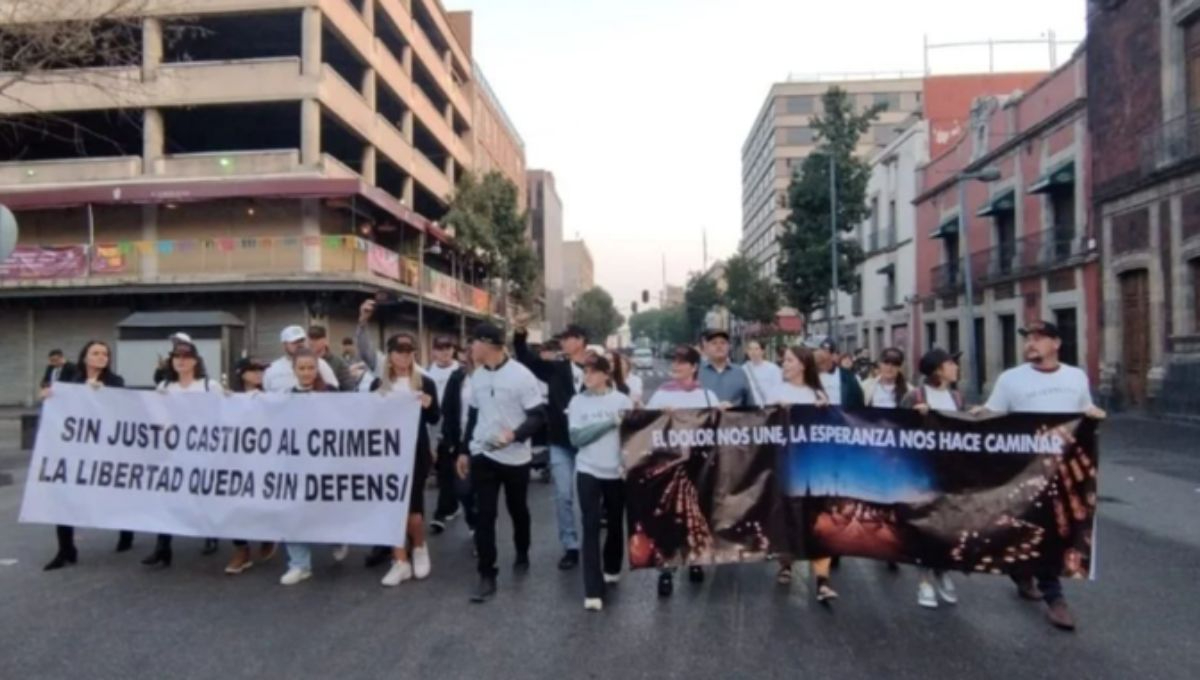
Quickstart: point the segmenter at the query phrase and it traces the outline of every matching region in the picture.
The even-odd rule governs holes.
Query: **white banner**
[[[412,394],[243,394],[199,393],[175,394],[57,384],[43,411],[22,505],[20,521],[220,538],[373,545],[403,545],[411,489],[424,481],[411,479],[421,408]]]

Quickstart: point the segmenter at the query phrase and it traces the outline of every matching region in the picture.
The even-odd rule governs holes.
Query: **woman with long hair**
[[[67,372],[63,382],[85,384],[95,389],[106,387],[122,388],[125,384],[123,378],[111,370],[111,350],[107,344],[93,339],[83,346],[73,372]],[[78,553],[74,540],[74,527],[59,524],[56,528],[58,549],[53,559],[43,567],[47,571],[56,570],[68,565],[77,563]],[[121,530],[115,552],[126,552],[132,548],[133,532]],[[44,398],[53,398],[53,385],[44,390]]]
[[[879,358],[875,375],[867,380],[864,385],[865,406],[880,408],[897,408],[911,388],[904,375],[903,366],[905,358],[904,353],[897,348],[892,347],[882,350]]]
[[[189,342],[176,342],[170,354],[163,381],[157,388],[160,393],[167,395],[185,393],[222,392],[221,385],[209,379],[204,362],[195,345]],[[172,560],[172,536],[168,534],[158,534],[155,550],[142,561],[142,565],[154,567],[170,567]],[[205,554],[215,553],[214,539],[207,539],[205,547]]]
[[[336,387],[328,385],[322,377],[320,369],[320,359],[312,349],[304,347],[297,350],[293,356],[293,369],[297,384],[290,392],[294,394],[309,394],[338,391]],[[280,580],[281,585],[289,586],[297,584],[311,577],[311,545],[303,543],[287,542],[285,545],[288,557],[288,569]],[[339,562],[344,559],[348,551],[348,545],[335,546],[334,559]]]
[[[235,392],[250,394],[261,394],[263,390],[264,373],[268,366],[265,362],[250,358],[243,358],[238,361],[234,368],[235,384]],[[234,554],[224,570],[226,574],[237,575],[254,566],[256,561],[252,556],[249,544],[246,540],[233,540]],[[264,563],[272,559],[276,552],[276,543],[264,541],[261,545],[257,562]]]
[[[386,344],[386,362],[374,387],[376,391],[404,393],[416,398],[422,407],[415,457],[412,489],[407,520],[407,546],[392,548],[393,564],[381,581],[382,586],[393,587],[411,578],[424,579],[430,574],[431,566],[424,528],[424,489],[433,463],[429,428],[440,419],[436,383],[417,366],[415,357],[416,347],[415,337],[407,333],[400,333],[389,338]]]
[[[829,400],[820,380],[820,376],[812,352],[805,347],[788,347],[783,356],[782,369],[782,382],[776,386],[768,399],[769,403],[779,405],[805,405],[828,406]],[[812,570],[816,581],[816,597],[819,603],[837,598],[837,593],[832,587],[830,578],[832,559],[827,557],[811,559]],[[779,556],[779,568],[776,581],[782,585],[791,585],[794,558],[787,553]]]
[[[629,378],[636,377],[629,374],[622,360],[623,355],[618,350],[611,350],[609,351],[595,355],[606,359],[609,368],[610,380],[610,386],[622,394],[632,397],[632,386]]]
[[[899,406],[925,413],[931,411],[965,411],[963,397],[954,387],[959,378],[958,354],[952,354],[940,348],[935,347],[926,352],[920,360],[919,369],[924,378],[921,386],[909,391]],[[958,600],[955,586],[947,572],[926,568],[921,568],[918,587],[918,605],[927,608],[937,608],[940,599],[948,604],[956,604]]]

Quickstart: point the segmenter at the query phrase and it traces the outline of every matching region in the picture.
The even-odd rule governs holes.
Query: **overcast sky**
[[[1085,0],[1007,0],[995,4],[960,0],[859,0],[835,2],[803,0],[444,0],[448,8],[474,10],[474,55],[525,141],[528,166],[553,171],[564,203],[564,238],[585,238],[594,257],[597,283],[612,293],[623,313],[645,287],[655,296],[661,287],[661,257],[666,254],[667,282],[679,284],[702,265],[702,229],[707,231],[709,261],[735,253],[741,233],[741,147],[772,83],[800,73],[921,70],[923,35],[935,43],[1008,38],[1036,38],[1053,29],[1061,39],[1080,39],[1085,33]],[[936,51],[931,60],[935,73],[987,69],[987,49]],[[997,49],[997,70],[1025,70],[1049,65],[1046,48]]]

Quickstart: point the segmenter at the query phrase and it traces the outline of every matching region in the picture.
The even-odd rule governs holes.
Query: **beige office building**
[[[595,287],[593,260],[585,241],[581,240],[563,242],[562,248],[563,268],[563,294],[565,307],[569,310],[579,296]]]
[[[211,343],[222,373],[244,352],[269,358],[279,352],[279,330],[290,323],[324,322],[336,342],[352,333],[357,302],[374,293],[387,299],[379,334],[404,329],[418,334],[425,348],[435,333],[457,334],[497,310],[480,269],[465,270],[450,235],[440,225],[460,171],[498,169],[513,180],[524,200],[524,151],[522,142],[470,56],[471,14],[446,12],[437,0],[145,0],[127,35],[133,48],[112,64],[100,59],[94,68],[57,70],[0,92],[0,117],[45,127],[47,133],[2,137],[0,167],[0,202],[14,209],[21,227],[18,253],[0,266],[0,346],[8,348],[0,362],[0,404],[29,402],[47,350],[60,347],[70,355],[89,337],[112,342],[117,368],[139,384],[146,369],[131,343],[183,329]],[[30,22],[56,19],[37,3],[26,3]],[[178,324],[182,318],[195,326],[173,330],[155,324]],[[88,11],[104,12],[108,0],[95,0]]]
[[[782,82],[773,85],[742,149],[743,227],[740,251],[761,264],[765,275],[774,276],[778,257],[777,239],[789,212],[787,193],[791,178],[818,143],[815,131],[810,125],[811,117],[822,114],[822,96],[834,85],[851,94],[857,109],[862,110],[879,103],[887,107],[860,141],[858,152],[864,158],[869,158],[898,137],[908,119],[922,108],[922,78],[842,80],[819,79]]]

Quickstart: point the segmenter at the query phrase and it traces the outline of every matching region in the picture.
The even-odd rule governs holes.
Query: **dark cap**
[[[588,339],[588,334],[585,328],[581,325],[572,323],[567,325],[556,337],[560,339],[571,337],[582,339],[585,343]]]
[[[585,369],[599,372],[607,374],[611,374],[612,367],[607,358],[601,355],[589,354],[585,360],[583,366]]]
[[[1020,336],[1037,335],[1041,335],[1050,338],[1057,339],[1061,338],[1059,330],[1055,324],[1040,320],[1029,323],[1025,328],[1019,330]]]
[[[398,353],[411,353],[415,351],[415,346],[414,337],[404,333],[391,336],[386,343],[386,351],[389,353],[397,352]]]
[[[451,349],[456,347],[456,343],[454,339],[449,336],[439,336],[434,340],[433,347],[436,349]]]
[[[681,362],[693,365],[699,365],[701,360],[700,353],[694,347],[687,345],[679,345],[672,353],[671,357],[673,362]]]
[[[185,356],[199,357],[199,353],[197,348],[192,342],[187,342],[177,341],[172,348],[170,355],[174,356],[178,355]]]
[[[702,337],[705,341],[709,341],[717,337],[723,337],[728,341],[730,338],[729,334],[726,330],[718,328],[705,329]]]
[[[880,363],[889,364],[899,366],[903,365],[905,357],[904,353],[899,348],[890,347],[883,350],[880,355],[879,360]]]
[[[249,371],[264,371],[267,367],[266,363],[258,359],[246,357],[240,359],[235,363],[234,372],[237,376]]]
[[[823,340],[817,345],[817,349],[825,350],[830,353],[837,354],[837,347],[833,340],[826,338],[828,339]]]
[[[327,336],[327,329],[321,325],[311,325],[307,331],[307,338],[314,340],[325,339]]]
[[[504,346],[504,336],[501,330],[496,326],[490,323],[482,322],[474,327],[471,336],[472,341],[479,341],[491,344],[500,347]]]
[[[925,353],[922,357],[919,363],[919,369],[922,375],[928,377],[933,375],[942,365],[948,361],[958,362],[962,354],[960,351],[952,354],[943,349],[938,347],[934,347]]]

